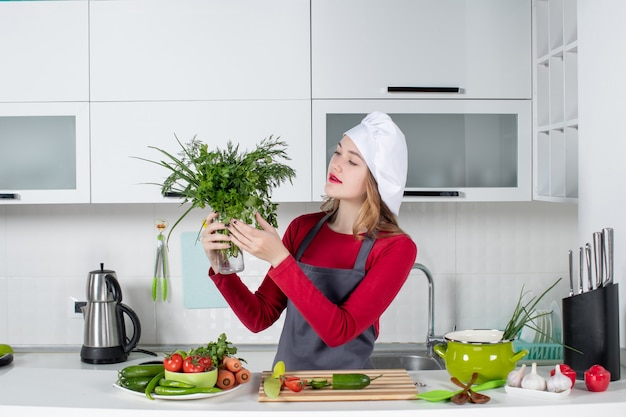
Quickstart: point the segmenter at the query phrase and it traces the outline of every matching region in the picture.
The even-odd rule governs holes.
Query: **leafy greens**
[[[229,140],[225,148],[209,149],[207,144],[201,142],[195,136],[185,145],[175,136],[182,149],[180,153],[176,155],[154,146],[148,146],[160,152],[164,158],[158,161],[138,158],[162,166],[171,172],[162,184],[152,183],[161,187],[162,194],[182,197],[185,203],[190,202],[191,206],[182,214],[169,231],[168,240],[173,230],[192,209],[209,207],[220,214],[220,220],[227,222],[234,218],[249,224],[254,224],[256,211],[273,226],[277,227],[276,203],[271,202],[271,194],[274,188],[286,181],[292,182],[296,171],[281,161],[290,160],[286,152],[287,145],[277,137],[270,136],[260,141],[252,151],[240,151],[238,144],[234,144]],[[230,251],[237,251],[235,246]]]

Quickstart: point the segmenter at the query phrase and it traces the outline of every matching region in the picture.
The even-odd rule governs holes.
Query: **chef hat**
[[[382,199],[394,214],[398,215],[407,178],[408,160],[407,147],[404,134],[386,113],[374,112],[367,115],[360,124],[345,132],[355,143],[378,184],[378,189]]]

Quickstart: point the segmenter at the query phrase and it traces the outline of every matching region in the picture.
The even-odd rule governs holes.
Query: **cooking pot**
[[[498,330],[474,329],[476,330],[465,330],[448,333],[443,336],[447,343],[440,343],[434,346],[434,350],[437,355],[444,359],[447,371],[452,376],[464,382],[469,382],[473,373],[478,373],[477,384],[496,379],[506,379],[509,372],[515,369],[517,362],[528,354],[528,350],[523,349],[517,352],[514,351],[513,340],[502,340],[503,332]]]

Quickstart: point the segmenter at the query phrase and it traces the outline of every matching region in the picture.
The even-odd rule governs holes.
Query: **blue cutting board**
[[[223,308],[228,307],[228,305],[208,275],[210,264],[200,242],[196,242],[197,236],[197,232],[182,232],[181,237],[182,269],[183,293],[184,307],[190,309]]]

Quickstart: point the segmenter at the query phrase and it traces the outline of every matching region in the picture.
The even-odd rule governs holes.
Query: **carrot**
[[[233,373],[226,369],[218,369],[218,375],[216,383],[217,387],[226,390],[234,387],[236,383],[235,376]]]
[[[235,378],[237,383],[242,384],[246,383],[250,381],[251,374],[249,370],[243,367],[241,367],[239,371],[235,373]]]
[[[228,356],[223,358],[223,363],[224,367],[233,373],[234,373],[238,372],[242,367],[241,361],[234,357],[230,357]]]

